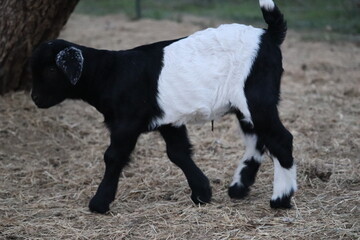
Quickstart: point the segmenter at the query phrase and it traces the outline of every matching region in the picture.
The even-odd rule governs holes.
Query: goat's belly
[[[167,124],[171,124],[175,126],[180,126],[189,123],[202,123],[217,119],[229,112],[230,108],[230,104],[213,109],[208,106],[198,107],[192,107],[184,108],[184,106],[174,107],[170,109],[165,110],[163,116],[157,120],[156,125],[158,126]]]
[[[227,85],[226,80],[230,72],[229,65],[219,63],[217,66],[213,65],[213,68],[207,69],[202,65],[193,65],[193,68],[188,68],[181,71],[170,71],[176,73],[175,76],[166,71],[161,75],[161,79],[159,83],[158,101],[159,105],[163,112],[163,116],[157,120],[157,125],[172,124],[177,126],[189,123],[200,123],[216,119],[222,116],[230,110],[231,105],[229,89]],[[238,83],[234,88],[238,88],[240,92],[242,90]],[[177,67],[177,63],[173,63],[171,67]]]

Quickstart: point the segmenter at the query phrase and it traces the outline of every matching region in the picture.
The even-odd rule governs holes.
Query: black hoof
[[[282,197],[276,198],[275,200],[273,199],[270,200],[270,204],[271,208],[280,209],[288,209],[292,208],[291,201],[292,194],[288,195],[286,195]]]
[[[229,197],[233,199],[241,199],[248,195],[250,188],[248,187],[243,186],[238,184],[234,184],[234,185],[229,187],[228,192]]]
[[[104,214],[110,210],[109,205],[109,203],[106,203],[104,200],[97,198],[95,195],[91,200],[89,204],[89,208],[91,212],[95,212],[97,213]]]
[[[212,191],[210,186],[208,187],[204,187],[206,188],[199,189],[195,191],[193,189],[192,193],[191,198],[193,202],[197,205],[199,204],[203,204],[210,203],[212,195]]]

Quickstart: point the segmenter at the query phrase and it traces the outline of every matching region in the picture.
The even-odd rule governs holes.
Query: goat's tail
[[[286,21],[284,19],[283,15],[278,8],[274,3],[273,0],[259,0],[260,7],[262,11],[264,20],[268,24],[268,28],[267,30],[269,33],[275,44],[280,45],[282,44],[285,38],[287,29]]]

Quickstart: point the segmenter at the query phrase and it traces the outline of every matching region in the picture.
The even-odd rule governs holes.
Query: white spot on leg
[[[231,98],[231,104],[235,107],[240,110],[243,115],[243,119],[240,121],[242,121],[249,124],[253,126],[253,124],[250,112],[248,106],[244,91],[242,90],[243,91],[239,91],[238,94],[234,95],[235,96],[232,100]],[[244,88],[242,85],[242,89]]]
[[[274,164],[274,183],[273,194],[271,200],[275,200],[284,196],[288,196],[292,193],[290,192],[294,192],[297,190],[296,175],[296,168],[295,164],[289,169],[283,168],[280,164],[277,158],[273,157],[272,157]]]
[[[244,137],[246,148],[246,149],[245,153],[243,157],[240,161],[238,166],[234,173],[233,180],[230,186],[239,185],[237,186],[242,186],[241,177],[241,173],[242,169],[246,166],[245,163],[246,160],[253,159],[259,163],[263,162],[263,156],[256,148],[257,140],[257,136],[253,134],[249,135],[245,133]]]
[[[234,174],[232,184],[231,182],[230,187],[235,185],[242,186],[241,177],[240,175],[241,171],[245,166],[244,161],[245,161],[243,157],[240,162]]]

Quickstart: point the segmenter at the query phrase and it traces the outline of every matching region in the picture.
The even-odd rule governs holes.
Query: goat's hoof
[[[288,209],[292,208],[291,201],[292,194],[288,195],[285,195],[281,197],[275,198],[277,199],[272,199],[270,200],[270,204],[271,208],[280,209]]]
[[[198,191],[193,191],[191,197],[192,201],[197,205],[199,204],[203,204],[210,203],[212,195],[212,191],[210,186],[200,189],[196,190]]]
[[[228,188],[228,194],[230,198],[235,199],[241,199],[248,195],[250,188],[248,187],[243,186],[239,184],[234,184]]]
[[[97,213],[104,214],[110,210],[109,205],[109,203],[107,203],[103,200],[95,196],[91,199],[91,200],[89,204],[89,208],[91,212],[95,212]]]

